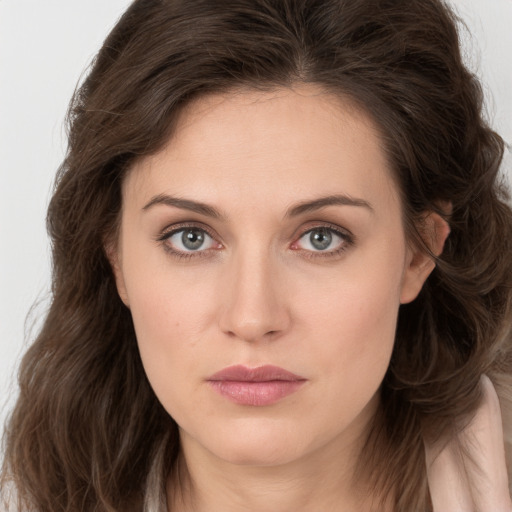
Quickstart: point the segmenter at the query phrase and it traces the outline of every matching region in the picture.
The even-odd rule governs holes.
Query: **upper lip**
[[[210,381],[225,381],[248,382],[290,381],[302,381],[307,379],[276,366],[270,365],[265,365],[254,368],[249,368],[242,365],[236,365],[225,368],[214,374],[207,379]]]

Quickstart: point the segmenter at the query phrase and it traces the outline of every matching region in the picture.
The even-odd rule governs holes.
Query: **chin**
[[[295,427],[288,424],[281,425],[276,421],[237,422],[237,425],[231,424],[217,430],[215,435],[211,429],[204,444],[207,449],[217,457],[231,464],[249,466],[275,466],[287,464],[300,457],[305,448],[304,441],[306,433],[300,434]]]
[[[279,466],[285,465],[294,461],[300,456],[296,449],[292,451],[291,447],[281,445],[277,442],[263,446],[258,443],[248,442],[224,447],[215,454],[224,461],[234,465],[262,467]]]

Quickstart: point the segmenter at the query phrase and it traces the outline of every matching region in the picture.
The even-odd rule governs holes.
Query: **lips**
[[[258,406],[270,405],[277,402],[298,390],[305,383],[307,379],[276,366],[268,365],[255,368],[250,368],[240,365],[236,365],[224,369],[216,373],[207,379],[212,389],[229,400],[239,405]]]

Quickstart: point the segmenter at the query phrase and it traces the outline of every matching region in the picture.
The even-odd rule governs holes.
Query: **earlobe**
[[[112,242],[106,242],[104,245],[105,253],[112,269],[114,276],[118,293],[119,296],[124,304],[129,307],[128,295],[127,294],[124,277],[121,264],[121,260],[119,252],[116,244]]]
[[[420,247],[411,247],[408,251],[402,284],[400,299],[400,304],[405,304],[413,301],[418,295],[428,277],[435,267],[435,262],[432,256],[438,256],[442,253],[445,242],[450,233],[450,228],[447,221],[437,213],[430,212],[425,216],[421,231],[424,242],[432,253],[430,254]]]

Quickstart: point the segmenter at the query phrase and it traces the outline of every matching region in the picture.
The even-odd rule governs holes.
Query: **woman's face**
[[[113,262],[120,295],[131,311],[145,371],[159,400],[179,425],[183,448],[196,455],[239,464],[275,465],[354,447],[378,405],[378,390],[391,358],[399,304],[414,299],[425,278],[405,241],[398,191],[380,145],[378,132],[370,119],[347,103],[312,86],[266,92],[248,91],[202,98],[189,106],[180,119],[177,131],[162,151],[138,162],[124,181],[121,232]]]

